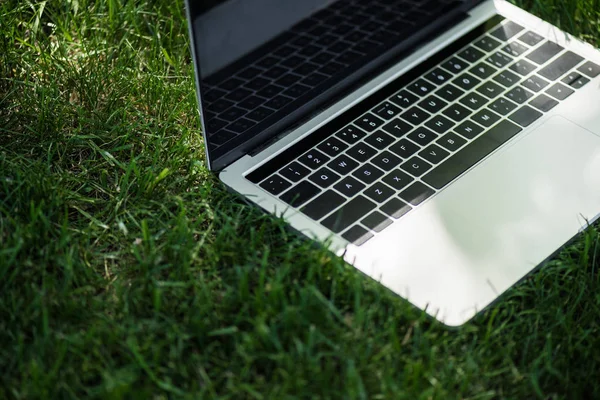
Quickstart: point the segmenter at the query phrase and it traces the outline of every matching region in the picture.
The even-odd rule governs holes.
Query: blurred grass
[[[323,250],[286,231],[284,223],[247,206],[226,191],[206,168],[197,118],[192,70],[182,3],[163,0],[67,0],[58,2],[3,0],[0,9],[0,277],[0,398],[34,399],[96,397],[101,398],[379,398],[394,399],[599,398],[600,344],[599,333],[600,289],[598,251],[600,234],[594,227],[478,319],[453,332],[443,328]],[[526,1],[520,5],[594,44],[600,45],[598,1]]]

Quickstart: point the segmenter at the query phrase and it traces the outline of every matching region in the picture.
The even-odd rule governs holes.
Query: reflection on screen
[[[309,111],[316,99],[325,98],[329,89],[346,81],[354,73],[369,62],[376,59],[446,11],[451,3],[447,0],[262,0],[192,1],[194,38],[201,81],[202,104],[208,149],[212,159],[217,158],[261,133],[275,126],[289,116]]]

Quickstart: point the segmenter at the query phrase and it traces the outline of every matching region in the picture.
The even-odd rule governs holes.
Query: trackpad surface
[[[515,140],[452,184],[403,221],[384,231],[381,236],[356,250],[357,267],[432,314],[438,313],[448,325],[460,324],[475,314],[544,260],[573,236],[600,212],[600,137],[560,116],[554,116],[532,132]]]

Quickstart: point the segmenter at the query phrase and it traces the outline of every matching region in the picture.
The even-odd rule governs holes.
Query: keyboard
[[[263,189],[357,246],[362,245],[396,221],[411,212],[474,165],[599,75],[600,66],[509,20],[504,21],[481,36],[477,30],[444,50],[436,57],[425,62],[287,150],[245,177]]]
[[[206,105],[206,129],[211,147],[219,147],[240,135],[250,131],[268,118],[300,98],[304,104],[350,74],[354,66],[362,65],[384,53],[420,27],[425,26],[457,4],[450,0],[338,0],[284,32],[231,67],[203,80],[203,101]]]

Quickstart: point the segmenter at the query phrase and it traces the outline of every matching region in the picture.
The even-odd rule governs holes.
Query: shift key
[[[332,231],[338,233],[344,230],[355,222],[362,218],[375,208],[376,204],[367,199],[363,196],[359,195],[343,206],[336,211],[320,223]]]
[[[538,74],[550,80],[555,80],[557,79],[569,71],[583,60],[584,58],[570,51],[568,51],[539,71]]]

